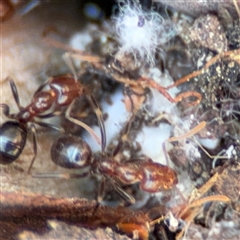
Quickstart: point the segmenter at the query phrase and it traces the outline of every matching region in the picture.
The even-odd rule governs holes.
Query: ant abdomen
[[[0,128],[0,164],[6,165],[11,163],[17,159],[25,146],[27,137],[27,131],[26,127],[18,122],[10,121],[6,121]]]
[[[175,171],[167,166],[151,161],[146,161],[148,162],[143,162],[141,166],[142,167],[142,171],[143,177],[140,183],[140,188],[144,191],[148,192],[153,193],[165,190],[168,190],[178,183],[177,174]]]
[[[51,157],[53,162],[59,166],[66,168],[73,169],[83,168],[84,167],[89,166],[91,159],[91,150],[87,143],[78,137],[71,135],[64,135],[60,137],[54,143],[51,149]]]

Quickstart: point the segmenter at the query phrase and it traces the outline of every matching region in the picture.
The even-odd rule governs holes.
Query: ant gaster
[[[83,127],[99,142],[97,135],[85,124],[70,116],[70,111],[75,99],[80,96],[85,95],[87,91],[85,87],[71,75],[61,75],[59,76],[51,77],[50,79],[39,87],[33,95],[31,103],[23,108],[20,104],[19,95],[15,84],[12,78],[8,78],[14,98],[19,110],[20,111],[14,114],[10,114],[10,107],[6,104],[0,104],[3,109],[3,114],[7,117],[14,120],[5,122],[0,128],[0,164],[10,164],[18,158],[25,146],[27,137],[28,130],[32,133],[33,139],[33,145],[34,155],[28,170],[29,173],[37,154],[36,130],[33,123],[46,127],[49,127],[56,130],[60,130],[59,128],[53,125],[36,120],[36,119],[49,118],[57,115],[60,113],[56,109],[60,107],[69,106],[65,113],[67,119]],[[95,100],[92,96],[87,96],[87,97],[97,114],[99,124],[103,126],[102,131],[105,131],[103,124],[103,119],[101,113]],[[47,111],[52,109],[54,110],[51,113],[43,114]],[[29,128],[27,125],[30,121],[32,123]],[[103,147],[106,144],[103,136],[103,143]],[[48,90],[42,90],[47,86]],[[101,131],[102,135],[104,135]]]
[[[33,177],[48,178],[63,178],[67,179],[72,178],[80,178],[88,176],[90,174],[99,174],[103,176],[99,189],[98,202],[100,202],[104,193],[104,184],[106,179],[114,188],[123,198],[131,203],[135,203],[135,199],[127,194],[118,184],[129,185],[139,183],[140,189],[147,192],[152,193],[164,190],[169,190],[175,186],[178,182],[176,172],[172,169],[159,163],[154,162],[149,158],[117,162],[114,158],[114,156],[108,156],[104,150],[105,146],[102,146],[102,153],[93,154],[88,144],[79,137],[72,135],[63,135],[56,140],[52,146],[51,151],[51,158],[54,163],[62,167],[72,169],[80,169],[88,167],[88,170],[80,174],[74,173],[59,174],[49,173],[42,173],[34,174]],[[127,139],[126,135],[125,135],[116,148],[119,152],[120,148],[119,145],[123,145],[123,139]],[[127,135],[131,124],[130,120],[126,127],[125,132]],[[113,152],[116,156],[116,151]]]

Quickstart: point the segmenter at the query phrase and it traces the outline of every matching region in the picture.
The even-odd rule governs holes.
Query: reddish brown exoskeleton
[[[102,194],[104,193],[104,183],[106,182],[112,185],[115,190],[125,199],[131,203],[135,203],[135,199],[123,190],[120,185],[130,185],[138,183],[141,190],[151,193],[172,189],[178,183],[176,172],[172,169],[159,163],[154,162],[152,159],[146,157],[143,159],[137,159],[117,162],[114,158],[114,156],[109,156],[104,150],[105,146],[102,145],[102,153],[93,154],[89,145],[80,138],[72,135],[64,135],[59,137],[52,147],[51,152],[51,157],[54,163],[62,167],[72,169],[78,169],[87,168],[88,170],[80,174],[73,174],[69,173],[63,174],[54,174],[52,173],[48,174],[44,173],[34,174],[34,177],[40,177],[47,178],[45,177],[66,178],[64,179],[73,178],[81,178],[91,174],[98,174],[102,176],[101,186],[99,196],[99,201],[101,201]],[[125,132],[128,134],[131,123],[131,119],[126,128]],[[117,146],[119,152],[119,146]]]
[[[100,143],[98,136],[92,131],[92,129],[85,124],[71,117],[70,116],[71,106],[76,98],[87,94],[86,88],[71,75],[63,75],[52,77],[45,83],[40,86],[33,95],[31,103],[25,107],[21,106],[18,93],[17,88],[12,78],[8,78],[14,98],[19,110],[17,113],[11,114],[9,106],[5,103],[0,105],[3,109],[3,114],[7,117],[16,121],[8,121],[3,124],[0,129],[1,148],[0,155],[1,159],[0,164],[10,164],[18,158],[25,146],[27,136],[28,128],[27,126],[29,122],[38,124],[39,126],[49,127],[53,129],[60,130],[59,128],[53,125],[39,121],[39,119],[48,118],[58,115],[62,112],[56,110],[65,106],[69,106],[65,114],[66,118],[75,123],[83,127]],[[31,124],[30,131],[33,135],[33,144],[34,154],[28,172],[30,171],[37,153],[36,132],[34,124]],[[103,125],[103,119],[97,104],[92,96],[88,96],[88,99],[96,111],[97,116],[101,125]],[[103,139],[104,142],[101,144],[105,145],[104,136]],[[100,128],[105,131],[104,127]],[[45,114],[48,111],[52,112]]]

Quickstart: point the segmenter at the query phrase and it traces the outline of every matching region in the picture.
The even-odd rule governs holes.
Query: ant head
[[[54,163],[62,167],[71,169],[75,168],[76,169],[85,167],[89,165],[91,158],[91,150],[87,143],[82,140],[78,137],[70,135],[64,136],[66,135],[59,137],[55,143],[53,145],[51,149],[51,156]]]
[[[6,121],[0,128],[0,164],[9,164],[16,160],[18,158],[22,151],[26,143],[27,135],[27,131],[26,127],[18,122],[12,121]]]

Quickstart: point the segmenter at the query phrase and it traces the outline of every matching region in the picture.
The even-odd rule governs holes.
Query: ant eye
[[[63,136],[58,139],[53,145],[51,151],[51,156],[54,163],[62,167],[67,168],[82,168],[88,165],[91,158],[91,151],[89,146],[82,140],[78,137],[72,136],[73,135],[69,135],[67,136]]]

